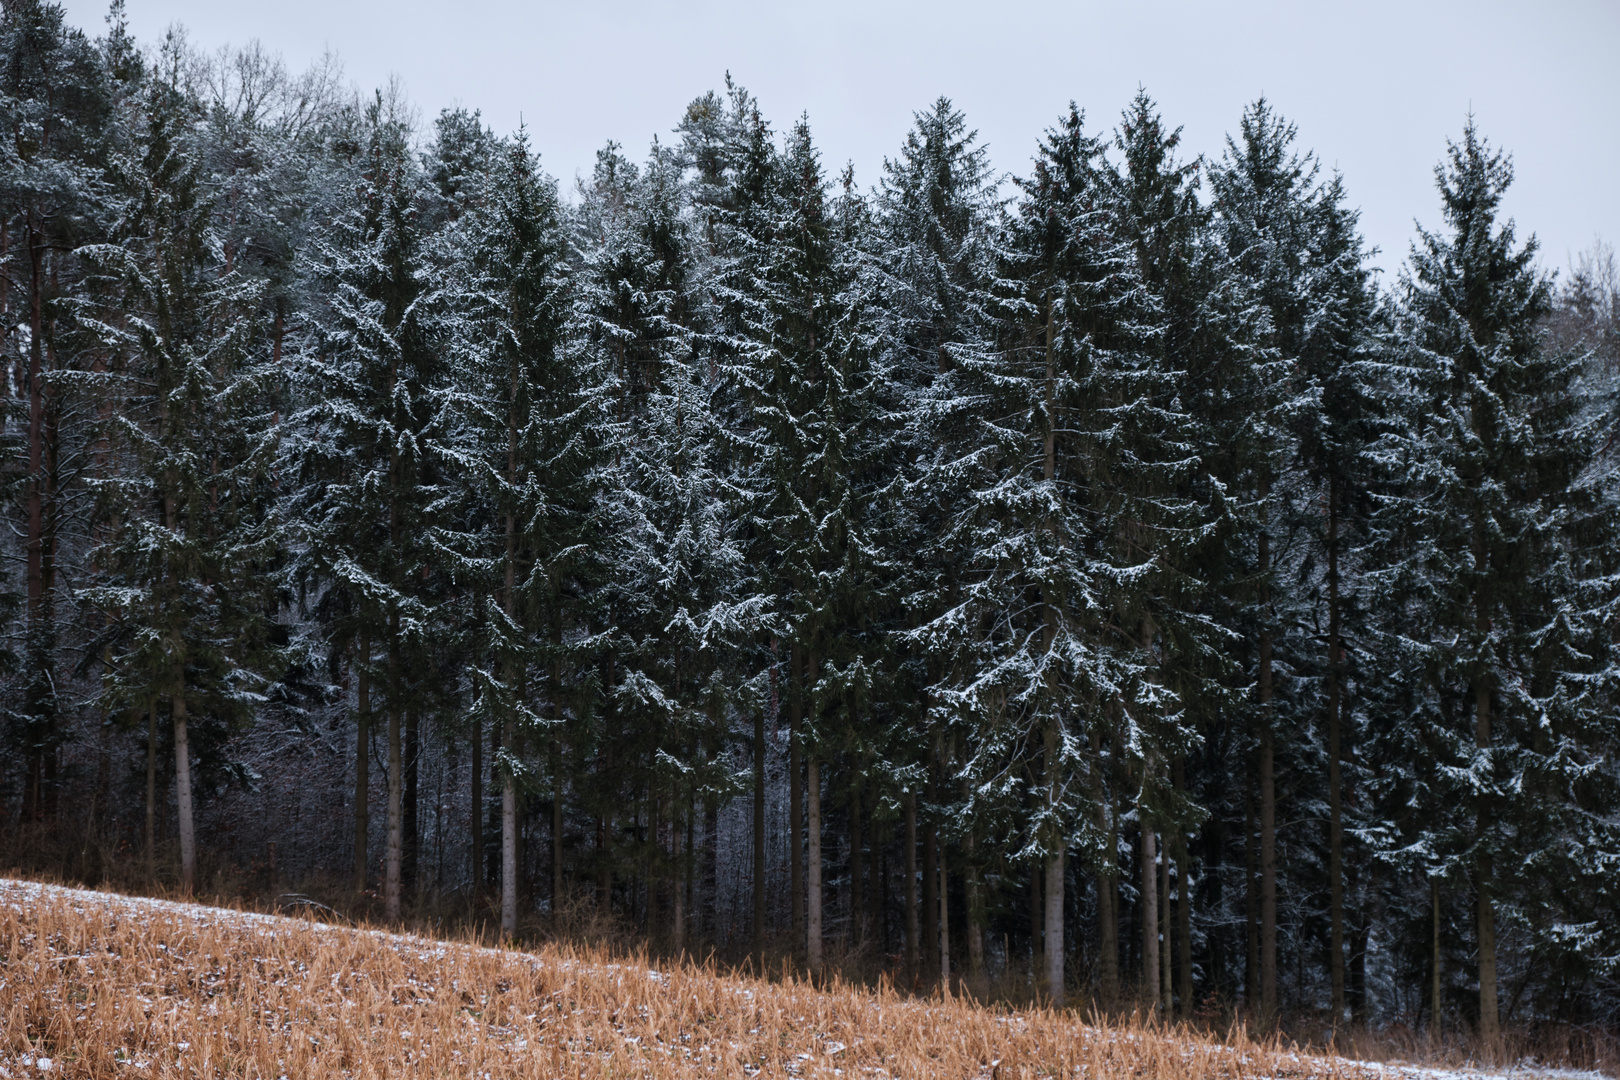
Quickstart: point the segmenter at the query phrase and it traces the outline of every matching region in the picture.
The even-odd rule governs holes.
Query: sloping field
[[[1098,1028],[1054,1012],[993,1010],[950,999],[921,1000],[849,987],[826,989],[725,976],[687,965],[656,971],[561,947],[523,953],[225,910],[0,880],[0,1076],[320,1078],[324,1077],[752,1077],[1119,1077],[1153,1080],[1415,1076],[1418,1071],[1383,1069],[1140,1027]]]

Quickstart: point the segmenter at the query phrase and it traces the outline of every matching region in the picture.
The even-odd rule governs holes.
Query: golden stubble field
[[[1374,1077],[1382,1070],[1260,1046],[1139,1024],[1099,1027],[1063,1011],[994,1009],[951,998],[918,999],[888,991],[742,978],[690,964],[661,968],[564,947],[517,952],[262,915],[0,880],[0,1073],[7,1076],[320,1078],[443,1077],[754,1077],[937,1078],[1127,1077],[1142,1080]]]

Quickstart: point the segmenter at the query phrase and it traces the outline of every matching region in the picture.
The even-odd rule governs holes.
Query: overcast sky
[[[1187,152],[1218,155],[1246,103],[1264,93],[1299,129],[1300,143],[1343,174],[1381,266],[1392,272],[1407,253],[1414,217],[1433,228],[1439,217],[1431,170],[1472,109],[1485,136],[1513,154],[1517,178],[1507,205],[1523,234],[1538,233],[1548,265],[1559,268],[1597,237],[1620,241],[1620,3],[1615,0],[1282,2],[958,2],[682,3],[371,0],[127,0],[131,28],[148,44],[177,21],[202,48],[258,39],[296,71],[329,49],[341,56],[348,79],[367,89],[398,75],[427,120],[451,104],[477,108],[498,132],[526,122],[547,169],[569,185],[610,138],[638,157],[655,134],[667,137],[689,99],[721,85],[726,71],[755,94],[778,132],[807,111],[830,173],[852,160],[862,187],[872,185],[918,111],[943,92],[962,108],[1001,171],[1023,174],[1038,136],[1073,99],[1086,111],[1089,126],[1110,128],[1139,84],[1158,100],[1168,123],[1184,125]],[[98,37],[105,30],[103,0],[66,0],[69,18]]]

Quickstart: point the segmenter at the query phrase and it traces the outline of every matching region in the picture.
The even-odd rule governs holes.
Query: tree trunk
[[[1342,779],[1341,775],[1342,661],[1338,557],[1338,480],[1330,476],[1328,502],[1329,663],[1328,668],[1328,787],[1330,816],[1329,839],[1330,974],[1332,1023],[1336,1027],[1345,1016],[1344,928],[1344,900],[1342,844]]]
[[[938,941],[938,828],[930,824],[921,828],[922,850],[920,915],[920,970],[925,980],[937,979]]]
[[[369,786],[370,694],[370,636],[363,632],[360,636],[356,655],[357,687],[357,720],[354,807],[354,830],[352,851],[353,887],[357,894],[365,892],[368,873]],[[475,771],[474,790],[476,795],[478,782]],[[474,832],[476,850],[477,824],[475,819]]]
[[[502,837],[501,912],[503,937],[509,941],[515,938],[517,925],[518,859],[518,831],[516,779],[511,766],[502,769]],[[509,760],[515,760],[517,753],[515,720],[508,718],[505,723],[504,741]]]
[[[1173,848],[1177,878],[1176,935],[1179,942],[1177,987],[1181,999],[1180,1014],[1183,1019],[1190,1019],[1194,1010],[1192,940],[1191,929],[1191,881],[1186,832],[1179,829],[1175,831]],[[1178,755],[1175,762],[1173,776],[1177,791],[1185,796],[1186,789],[1184,760]]]
[[[1066,946],[1064,920],[1066,846],[1061,831],[1049,824],[1046,840],[1047,853],[1045,875],[1044,950],[1046,964],[1045,979],[1047,992],[1054,1007],[1062,1007],[1065,1002],[1065,958]],[[1045,781],[1046,810],[1050,821],[1059,811],[1061,769],[1060,764],[1059,731],[1054,721],[1048,724],[1044,733],[1043,777]]]
[[[1169,873],[1176,833],[1172,832],[1161,838],[1159,849],[1159,885],[1158,896],[1160,907],[1157,917],[1161,936],[1160,960],[1161,966],[1161,1006],[1167,1021],[1173,1014],[1173,956],[1174,952],[1171,887]]]
[[[406,713],[404,755],[405,770],[402,815],[403,848],[402,855],[402,886],[414,892],[417,888],[420,852],[419,804],[420,779],[419,770],[420,740],[420,724],[419,711],[414,707]]]
[[[1440,891],[1438,879],[1431,878],[1432,947],[1431,1018],[1430,1032],[1432,1041],[1442,1035],[1442,972]]]
[[[1268,726],[1262,729],[1260,759],[1261,814],[1260,829],[1260,921],[1261,1023],[1268,1026],[1275,1022],[1277,1015],[1277,927],[1275,837],[1275,808],[1272,736]],[[1269,698],[1269,677],[1262,682],[1262,694]],[[1270,671],[1268,664],[1262,671]]]
[[[1260,1001],[1258,865],[1257,827],[1254,806],[1253,772],[1246,767],[1244,781],[1245,843],[1245,918],[1246,958],[1244,988],[1246,1006],[1252,1014]]]
[[[155,698],[149,708],[146,784],[146,809],[145,834],[147,873],[149,878],[155,875],[157,742],[157,703]]]
[[[484,737],[482,719],[475,719],[470,730],[470,789],[471,812],[470,833],[472,892],[475,901],[482,895],[486,879],[483,823],[484,809],[483,745]]]
[[[1045,894],[1043,886],[1043,863],[1037,860],[1030,863],[1028,896],[1029,902],[1029,917],[1031,930],[1030,983],[1032,991],[1038,996],[1041,992],[1046,968],[1044,952],[1044,912]]]
[[[938,940],[939,974],[940,984],[949,993],[951,983],[949,904],[949,881],[948,864],[944,845],[941,844],[938,859],[938,919],[939,933]]]
[[[551,664],[552,720],[552,731],[549,743],[549,765],[551,777],[552,801],[551,830],[552,880],[551,895],[552,917],[556,919],[564,901],[563,838],[564,825],[563,804],[564,788],[562,770],[561,741],[563,728],[562,699],[562,674],[560,661]],[[552,642],[554,650],[561,651],[561,625],[560,616],[552,619]]]
[[[560,740],[554,736],[550,741],[549,753],[552,793],[551,836],[552,858],[551,906],[553,919],[558,918],[564,900],[563,849],[563,785]],[[554,718],[560,714],[560,705],[554,707]]]
[[[801,773],[803,765],[800,741],[803,716],[804,672],[804,653],[800,646],[790,648],[789,723],[789,877],[791,937],[795,949],[805,938],[805,905],[803,869],[805,825],[804,818],[804,783]]]
[[[684,954],[685,898],[686,867],[690,865],[690,811],[685,815],[687,825],[685,835],[687,842],[683,848],[683,832],[678,812],[672,814],[671,827],[672,845],[675,857],[670,878],[672,897],[671,930],[671,946],[676,957]],[[679,803],[678,781],[672,791],[671,806],[672,812]]]
[[[187,707],[183,673],[172,700],[172,711],[176,767],[177,812],[181,855],[181,885],[183,894],[190,897],[196,890],[196,851],[187,723]]]
[[[1095,725],[1091,725],[1090,737],[1092,756],[1092,794],[1099,833],[1106,838],[1106,847],[1096,873],[1098,943],[1099,947],[1098,984],[1100,1004],[1104,1010],[1112,1009],[1118,1000],[1118,941],[1117,890],[1114,884],[1114,870],[1117,863],[1118,833],[1117,817],[1109,802],[1109,789],[1105,781],[1100,734]]]
[[[807,761],[808,892],[808,933],[807,954],[808,966],[812,976],[819,979],[822,973],[823,955],[823,923],[821,814],[820,765],[815,755],[810,754]]]
[[[765,788],[765,716],[763,710],[755,713],[754,733],[753,788],[753,875],[752,950],[763,974],[764,952],[766,887]]]
[[[905,840],[904,849],[904,869],[905,939],[907,971],[914,985],[920,980],[919,953],[920,930],[918,917],[917,870],[918,825],[915,792],[907,791],[904,815]]]
[[[851,777],[849,798],[850,848],[849,916],[853,941],[858,946],[864,943],[867,937],[863,885],[863,837],[861,815],[861,792],[859,776]],[[859,730],[853,727],[854,716],[852,706],[851,714],[852,730]]]
[[[974,993],[982,999],[986,986],[985,951],[984,941],[985,901],[981,872],[978,862],[978,842],[976,834],[970,833],[967,839],[967,864],[965,870],[965,882],[967,909],[968,979]]]
[[[401,914],[401,880],[403,841],[403,779],[400,714],[397,707],[390,703],[387,716],[388,794],[386,855],[384,893],[385,918],[392,922],[398,921]]]
[[[1066,850],[1061,844],[1047,858],[1045,873],[1044,956],[1046,967],[1045,976],[1048,995],[1054,1007],[1061,1007],[1066,1003],[1065,986],[1065,942],[1064,921]]]
[[[1159,1006],[1161,994],[1159,943],[1156,839],[1152,828],[1144,821],[1141,827],[1142,886],[1141,891],[1142,967],[1144,995],[1150,1004],[1150,1011],[1156,1012]]]
[[[1492,895],[1492,864],[1489,852],[1482,848],[1476,859],[1477,928],[1479,961],[1480,1038],[1488,1055],[1494,1054],[1499,1038],[1499,1020],[1494,909]],[[1482,678],[1476,693],[1476,739],[1481,752],[1489,747],[1491,739],[1491,710],[1490,689]],[[1487,833],[1490,825],[1488,803],[1481,808],[1479,824],[1482,835]]]

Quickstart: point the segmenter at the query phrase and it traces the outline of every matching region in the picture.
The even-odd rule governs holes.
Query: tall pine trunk
[[[391,701],[387,713],[388,794],[384,894],[385,919],[396,922],[401,916],[401,883],[403,844],[403,779],[400,712]]]
[[[352,861],[352,883],[355,893],[363,893],[367,885],[369,813],[370,665],[370,633],[360,633],[357,651],[357,716]],[[476,849],[477,825],[475,814],[474,833]],[[475,794],[478,783],[475,770],[474,778]]]
[[[1064,919],[1066,847],[1060,830],[1049,824],[1046,840],[1044,947],[1046,990],[1053,1006],[1060,1007],[1065,1003],[1065,942]],[[1044,768],[1046,810],[1050,821],[1059,811],[1060,784],[1059,735],[1056,722],[1049,722],[1044,733]]]
[[[1176,933],[1179,943],[1177,977],[1177,988],[1181,999],[1180,1014],[1183,1019],[1190,1019],[1194,1008],[1191,915],[1190,861],[1185,830],[1179,829],[1175,831],[1173,847],[1177,880]],[[1178,793],[1185,795],[1186,788],[1184,760],[1178,755],[1174,767],[1174,781]]]
[[[763,709],[755,712],[754,732],[753,789],[753,813],[752,948],[761,973],[763,974],[766,894],[765,771],[765,717]]]
[[[1341,750],[1342,698],[1342,656],[1338,556],[1338,480],[1330,476],[1328,503],[1328,583],[1329,589],[1328,740],[1329,847],[1330,975],[1332,1023],[1336,1027],[1345,1016],[1344,910]]]
[[[186,688],[182,666],[179,682],[172,699],[172,715],[175,750],[177,807],[181,860],[181,884],[183,895],[191,896],[196,890],[196,850],[189,748]]]
[[[1100,733],[1094,723],[1090,731],[1092,759],[1092,797],[1099,834],[1107,838],[1103,855],[1098,864],[1095,880],[1097,897],[1098,975],[1098,995],[1103,1009],[1112,1009],[1118,1000],[1118,938],[1117,893],[1114,870],[1117,862],[1118,828],[1117,819],[1109,800],[1109,789],[1105,778]]]
[[[402,854],[402,887],[416,892],[419,888],[420,834],[419,810],[420,774],[419,766],[420,750],[420,711],[414,706],[406,713],[404,752],[405,769],[402,814],[403,849]]]
[[[908,974],[914,985],[921,978],[919,948],[920,929],[918,917],[917,872],[918,823],[915,792],[907,791],[904,813],[904,864],[905,886],[904,891],[906,960]]]
[[[808,932],[807,953],[808,967],[813,977],[819,978],[822,974],[823,956],[823,878],[821,830],[822,824],[820,763],[815,754],[807,755],[806,788],[807,792],[808,864],[807,880],[808,888],[807,921]]]
[[[804,822],[801,736],[804,684],[803,674],[804,658],[802,647],[795,646],[790,649],[789,716],[789,878],[791,939],[796,950],[800,941],[804,940],[805,899],[804,894],[803,863]]]
[[[1496,939],[1492,890],[1492,862],[1489,852],[1483,846],[1476,858],[1475,873],[1479,978],[1480,1038],[1488,1054],[1494,1053],[1499,1037],[1499,1020],[1496,957]],[[1476,737],[1479,750],[1483,752],[1489,748],[1491,739],[1491,696],[1488,684],[1483,675],[1476,691]],[[1482,803],[1478,825],[1482,838],[1487,834],[1490,827],[1489,804]]]
[[[1260,739],[1260,872],[1261,876],[1260,905],[1261,1017],[1263,1024],[1272,1024],[1277,1018],[1277,937],[1274,756],[1272,723],[1273,671],[1273,645],[1268,621],[1270,556],[1269,535],[1262,530],[1258,542],[1258,571],[1261,582],[1262,628],[1259,639],[1258,676]],[[1263,484],[1260,497],[1265,498],[1266,490]]]
[[[157,703],[155,699],[149,707],[148,718],[146,778],[146,804],[145,837],[147,874],[150,879],[155,873],[157,741]]]
[[[509,941],[515,938],[517,926],[518,849],[517,842],[517,794],[514,770],[510,766],[502,770],[502,840],[501,905],[502,936]],[[504,741],[509,757],[515,760],[517,753],[517,735],[515,721],[509,717],[505,722]]]
[[[472,809],[470,823],[471,869],[473,895],[476,900],[483,892],[485,879],[483,820],[484,787],[483,766],[483,749],[484,735],[482,719],[475,719],[470,730],[470,800]]]
[[[1157,917],[1161,936],[1160,960],[1161,994],[1161,1007],[1166,1020],[1172,1016],[1173,998],[1173,967],[1172,960],[1174,952],[1171,886],[1169,871],[1174,847],[1174,831],[1160,837],[1159,851],[1158,896],[1160,907]]]
[[[1150,1012],[1157,1012],[1161,995],[1160,972],[1160,950],[1158,918],[1158,879],[1156,838],[1152,828],[1144,819],[1141,826],[1141,909],[1143,995],[1150,1004]]]

